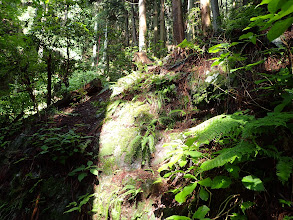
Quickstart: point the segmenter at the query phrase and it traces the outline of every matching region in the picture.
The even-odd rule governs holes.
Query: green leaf
[[[240,207],[243,213],[245,214],[245,211],[250,208],[254,205],[254,203],[250,201],[246,201],[248,202],[243,202]]]
[[[49,147],[45,145],[43,146],[41,146],[41,148],[43,151],[47,151]]]
[[[293,21],[293,17],[292,17],[287,18],[287,19],[275,22],[275,23],[269,31],[267,35],[267,38],[271,41],[272,41],[277,38],[282,34],[291,26]]]
[[[221,43],[223,44],[218,44],[210,48],[209,49],[209,53],[216,53],[220,51],[224,48],[229,46],[229,43]]]
[[[79,211],[80,213],[80,208],[78,207],[74,207],[64,212],[64,214],[67,213],[75,211]]]
[[[279,199],[279,201],[282,205],[283,208],[285,205],[289,207],[293,206],[293,202],[291,201],[286,200],[282,199]]]
[[[178,163],[180,167],[184,167],[187,163],[187,160],[181,160],[183,161],[179,161]]]
[[[195,176],[190,174],[187,174],[182,177],[186,178],[195,179],[196,181],[196,177]]]
[[[69,175],[76,175],[74,174],[80,171],[84,171],[85,169],[85,165],[83,165],[79,167],[70,172]]]
[[[196,151],[185,151],[184,154],[191,156],[193,158],[197,158],[203,155],[201,154],[203,153]]]
[[[90,169],[90,172],[94,175],[98,176],[99,172],[98,169]]]
[[[200,186],[211,187],[212,183],[212,181],[209,177],[207,178],[206,178],[202,180],[198,181],[198,184],[202,185]]]
[[[211,187],[213,189],[228,188],[232,182],[230,178],[225,176],[217,176],[213,179]]]
[[[183,204],[181,203],[185,202],[187,196],[191,194],[192,194],[192,193],[196,187],[197,186],[197,182],[196,182],[194,183],[193,183],[183,188],[183,190],[175,196],[175,199],[178,203]]]
[[[169,217],[165,220],[192,220],[188,217],[175,215]]]
[[[211,67],[219,65],[222,61],[220,60],[216,60],[218,61],[214,61],[211,66]]]
[[[239,173],[240,169],[239,166],[234,165],[230,164],[226,164],[225,167],[228,172],[229,172],[232,177],[237,178],[239,177]]]
[[[272,0],[263,0],[257,7],[262,5],[270,3]]]
[[[204,201],[208,201],[209,197],[209,194],[202,186],[199,193],[200,198]]]
[[[170,172],[168,173],[167,173],[162,177],[166,178],[170,177],[173,173],[174,172]]]
[[[207,205],[202,205],[204,206],[199,207],[197,211],[194,213],[193,218],[198,219],[203,219],[210,210],[211,209],[206,206]]]
[[[251,32],[247,32],[249,33],[244,34],[239,37],[239,40],[246,39],[251,39],[254,34]]]
[[[256,176],[248,175],[250,176],[243,177],[242,182],[245,187],[250,190],[257,191],[263,191],[265,190],[264,186],[262,182],[259,178],[255,177]]]
[[[281,157],[276,167],[277,171],[277,175],[280,181],[284,184],[288,181],[291,175],[293,168],[293,159],[290,157]]]
[[[273,0],[269,2],[268,5],[268,11],[272,14],[273,14],[280,8],[279,4],[280,0]]]
[[[78,179],[80,183],[87,175],[87,173],[81,173],[78,175]]]
[[[247,220],[247,217],[244,215],[237,213],[232,213],[232,215],[230,215],[230,219],[233,220]]]
[[[189,147],[191,147],[193,143],[197,140],[197,137],[191,137],[193,138],[189,138],[185,141],[185,145]]]
[[[88,161],[87,164],[89,166],[90,166],[94,163],[92,161]]]

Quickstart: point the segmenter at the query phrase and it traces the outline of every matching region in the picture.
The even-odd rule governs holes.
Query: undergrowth
[[[250,194],[248,190],[260,194],[264,191],[271,192],[270,181],[276,177],[285,188],[290,186],[293,164],[293,160],[286,148],[286,140],[279,140],[278,135],[279,132],[285,132],[288,136],[292,136],[293,132],[292,127],[290,130],[293,113],[272,113],[262,118],[256,119],[252,116],[236,113],[232,115],[223,115],[217,116],[184,133],[181,140],[181,144],[170,144],[174,149],[167,163],[159,169],[160,172],[164,171],[164,177],[171,180],[180,174],[184,179],[186,184],[182,189],[173,191],[176,193],[175,200],[181,204],[187,201],[191,204],[196,203],[197,205],[189,207],[189,219],[198,219],[198,210],[205,209],[206,211],[202,218],[207,214],[212,218],[238,216],[244,219],[246,214],[245,210],[254,207],[259,206],[256,201],[247,201],[239,196],[245,193]],[[228,193],[235,196],[227,197],[226,203],[218,213],[215,209],[220,208],[209,205],[216,202],[212,199],[212,194],[217,194],[217,189],[224,189]],[[273,162],[274,175],[265,173],[261,167],[251,167],[252,164],[266,159]],[[286,201],[290,201],[290,197],[283,195],[278,198]],[[272,141],[266,141],[267,136],[273,137]],[[167,219],[176,219],[174,216]],[[249,202],[250,206],[246,207]],[[212,149],[216,147],[216,151]]]

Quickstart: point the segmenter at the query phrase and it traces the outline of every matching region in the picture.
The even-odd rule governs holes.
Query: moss
[[[106,168],[106,170],[112,169],[113,170],[122,167],[131,169],[130,162],[127,158],[126,154],[128,154],[132,149],[130,146],[131,141],[140,134],[140,128],[136,124],[136,119],[143,115],[149,114],[149,105],[138,102],[128,102],[116,107],[116,111],[112,114],[108,114],[107,118],[111,118],[111,120],[106,120],[105,124],[103,125],[102,130],[100,137],[100,145],[99,154],[100,160]]]

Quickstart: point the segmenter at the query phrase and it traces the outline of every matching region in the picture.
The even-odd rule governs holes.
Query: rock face
[[[140,160],[135,161],[131,161],[129,157],[126,156],[132,151],[131,146],[132,140],[139,135],[140,131],[139,127],[135,125],[136,120],[141,116],[145,114],[148,114],[149,108],[148,104],[144,104],[140,102],[127,102],[121,104],[115,108],[115,102],[108,107],[108,112],[106,116],[105,124],[103,126],[100,137],[99,160],[103,167],[104,172],[112,172],[119,169],[127,169],[127,170],[140,168],[141,162]]]
[[[101,169],[103,172],[99,177],[99,184],[95,189],[95,198],[93,206],[93,211],[95,214],[93,219],[131,219],[136,216],[142,216],[142,219],[156,219],[154,215],[150,194],[152,190],[153,182],[157,179],[152,172],[141,169],[141,158],[133,160],[130,155],[133,155],[132,150],[131,143],[140,133],[140,129],[136,122],[142,116],[149,113],[150,106],[141,102],[128,102],[116,104],[114,101],[108,108],[105,121],[100,134],[99,158]]]

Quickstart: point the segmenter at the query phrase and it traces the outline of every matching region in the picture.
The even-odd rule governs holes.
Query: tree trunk
[[[104,48],[102,60],[104,75],[105,73],[107,68],[106,66],[107,62],[107,58],[108,42],[108,22],[106,21],[105,36],[104,44]]]
[[[213,18],[213,29],[215,33],[217,33],[219,28],[220,23],[219,16],[220,16],[219,11],[219,7],[218,0],[210,0],[212,12]]]
[[[181,0],[172,0],[173,19],[173,33],[175,44],[179,44],[185,39],[184,28],[183,18],[182,13]]]
[[[140,52],[145,51],[145,44],[146,46],[145,38],[147,30],[146,19],[146,9],[145,0],[139,0],[139,50]]]
[[[66,63],[65,71],[64,75],[63,80],[64,83],[67,88],[69,87],[69,81],[68,76],[69,76],[70,60],[70,50],[69,52],[70,46],[70,41],[68,31],[66,34],[66,45],[67,43],[66,52],[67,56]],[[64,25],[65,27],[67,22],[68,16],[68,4],[66,4],[66,10],[64,20]]]
[[[128,11],[125,12],[127,12],[125,18],[125,44],[127,48],[129,45],[129,31],[128,33],[129,26],[129,22]]]
[[[158,9],[158,4],[157,0],[154,0],[154,20],[153,24],[154,28],[154,42],[153,40],[154,46],[154,52],[155,56],[158,56],[158,37],[159,39],[158,33],[159,35],[158,26],[158,13],[159,7]]]
[[[188,11],[188,15],[187,30],[187,40],[190,41],[191,41],[193,34],[193,28],[194,28],[192,24],[191,25],[192,21],[192,20],[189,19],[190,13],[191,15],[191,10],[193,7],[193,0],[188,0],[187,11]]]
[[[92,61],[92,65],[93,67],[97,64],[95,63],[97,59],[96,60],[97,56],[97,37],[98,23],[96,20],[94,23],[94,35],[95,33],[94,40],[93,48]]]
[[[127,9],[125,7],[125,46],[128,47],[129,45],[129,31],[128,33],[129,27],[129,14]],[[125,0],[124,1],[124,7],[125,5]]]
[[[202,26],[202,30],[205,36],[207,36],[208,32],[208,30],[211,24],[210,11],[210,7],[209,0],[200,0],[201,6],[201,16]]]
[[[137,37],[136,22],[135,16],[135,12],[133,4],[131,4],[132,20],[132,46],[136,46],[138,45],[137,40],[138,42]]]
[[[52,93],[52,67],[51,69],[52,65],[51,66],[52,62],[52,56],[50,51],[47,59],[47,106],[50,106],[51,105]]]
[[[165,1],[163,0],[160,1],[161,6],[160,17],[160,50],[163,50],[165,47],[166,42],[166,38],[165,21],[165,15],[164,17],[165,11],[165,5],[164,7]]]

